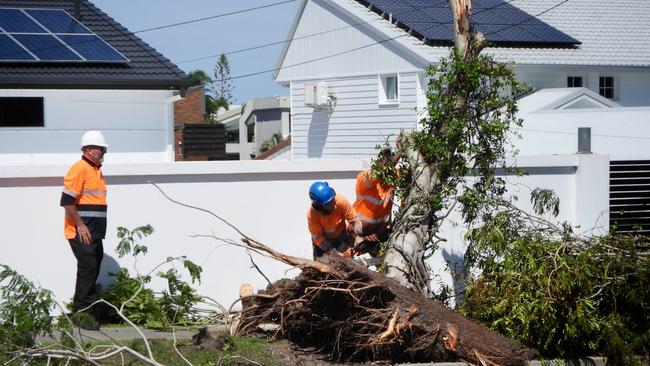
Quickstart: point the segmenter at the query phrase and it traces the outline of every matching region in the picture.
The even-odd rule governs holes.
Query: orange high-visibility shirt
[[[93,241],[105,237],[107,221],[107,190],[105,180],[99,166],[94,165],[89,159],[82,157],[82,159],[72,165],[64,179],[64,184],[61,201],[61,206],[74,205],[78,211],[81,218],[91,233]],[[66,239],[74,239],[77,233],[75,223],[73,219],[66,215],[65,220],[65,235]]]
[[[356,219],[360,221],[363,227],[375,227],[384,225],[390,221],[393,204],[392,189],[393,187],[389,185],[383,185],[378,178],[372,178],[370,169],[360,172],[357,177],[356,188],[356,200],[353,205],[356,212]]]
[[[333,239],[338,238],[344,234],[346,229],[346,223],[355,219],[355,212],[348,200],[340,194],[335,194],[335,207],[333,211],[326,215],[322,214],[312,207],[309,208],[307,215],[308,226],[313,244],[320,246],[325,239]]]

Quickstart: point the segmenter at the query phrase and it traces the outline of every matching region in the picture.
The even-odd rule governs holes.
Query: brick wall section
[[[184,98],[174,102],[174,122],[175,126],[189,124],[203,123],[203,115],[204,111],[202,107],[204,102],[204,94],[202,86],[197,88],[191,88],[187,90]]]
[[[181,152],[181,146],[179,143],[182,138],[182,126],[186,124],[195,124],[204,123],[203,115],[204,111],[203,107],[204,99],[204,91],[202,87],[194,87],[187,90],[184,98],[174,102],[174,115],[175,137],[174,142],[175,160],[177,161],[190,160],[184,158]],[[193,157],[192,160],[207,160],[207,156],[205,159],[197,159],[197,157]]]

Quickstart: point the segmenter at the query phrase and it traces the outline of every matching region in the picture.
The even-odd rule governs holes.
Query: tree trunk
[[[430,282],[429,269],[425,262],[425,254],[428,244],[431,240],[430,230],[433,223],[431,217],[436,213],[431,213],[421,198],[430,196],[431,192],[439,188],[439,180],[436,175],[436,170],[434,166],[425,164],[420,153],[411,147],[410,135],[406,133],[400,137],[402,146],[410,166],[417,167],[414,172],[409,172],[412,176],[411,190],[404,201],[396,218],[394,227],[388,243],[384,261],[387,276],[395,280],[402,285],[426,295],[430,295]]]
[[[436,166],[425,162],[420,153],[413,148],[407,132],[401,137],[409,166],[413,167],[411,188],[396,218],[393,233],[388,241],[386,254],[384,262],[387,268],[387,276],[394,279],[401,284],[426,295],[431,295],[429,270],[425,262],[425,253],[436,248],[436,244],[431,242],[438,229],[440,224],[437,212],[433,212],[423,200],[442,188],[444,184],[439,178],[439,173]],[[463,56],[466,61],[475,60],[483,48],[485,43],[483,35],[472,30],[469,18],[471,14],[471,0],[450,0],[455,32],[455,46],[458,53]],[[457,102],[460,108],[468,104],[467,96],[457,95]],[[445,126],[439,128],[444,131]]]

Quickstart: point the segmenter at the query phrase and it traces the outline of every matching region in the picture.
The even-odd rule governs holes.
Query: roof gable
[[[127,64],[117,64],[99,63],[95,64],[45,63],[32,64],[16,63],[0,63],[0,88],[83,88],[178,89],[188,85],[185,73],[166,58],[87,0],[80,0],[80,22],[129,59]],[[27,8],[60,9],[74,15],[74,0],[2,0],[1,8]]]
[[[550,88],[540,90],[519,100],[518,104],[520,113],[524,114],[536,112],[576,109],[606,109],[620,107],[620,105],[586,88],[582,87],[580,88]]]
[[[414,43],[422,43],[417,39],[409,36],[403,30],[393,27],[376,14],[354,0],[302,0],[288,38],[292,41],[286,44],[281,54],[273,78],[284,83],[290,80],[319,78],[321,77],[380,73],[388,71],[393,72],[414,72],[421,70],[429,64],[426,53],[414,47]]]

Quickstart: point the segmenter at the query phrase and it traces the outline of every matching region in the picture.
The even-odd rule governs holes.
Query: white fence
[[[149,181],[155,182],[171,197],[186,204],[208,209],[224,218],[250,236],[280,251],[297,256],[311,257],[311,246],[306,227],[307,189],[314,180],[325,179],[341,194],[353,201],[356,174],[369,164],[360,160],[308,161],[189,162],[185,163],[105,166],[104,170],[109,186],[109,226],[100,281],[106,284],[111,282],[106,272],[116,272],[120,266],[132,269],[134,264],[130,258],[118,258],[115,253],[117,226],[132,228],[150,223],[156,231],[143,241],[149,248],[149,253],[136,263],[143,274],[170,256],[184,255],[205,269],[198,291],[227,305],[237,297],[240,283],[251,283],[257,289],[265,287],[267,282],[253,269],[245,250],[204,235],[239,241],[237,233],[208,214],[177,205],[166,199]],[[0,262],[11,266],[45,288],[53,290],[59,301],[68,301],[74,292],[75,260],[63,235],[63,210],[59,205],[62,180],[68,166],[21,167],[3,167],[0,171],[0,220],[3,235]],[[554,156],[520,157],[518,162],[531,176],[509,179],[511,192],[519,194],[522,207],[529,207],[527,195],[534,187],[540,186],[554,189],[561,198],[561,217],[585,228],[607,223],[608,193],[608,157],[596,155],[564,155]],[[253,255],[254,260],[272,281],[298,273],[272,260]],[[463,257],[464,245],[462,241],[463,228],[445,228],[449,242],[444,248],[445,253]],[[443,270],[441,256],[431,261],[433,269]],[[162,280],[156,280],[154,286],[163,286]]]

